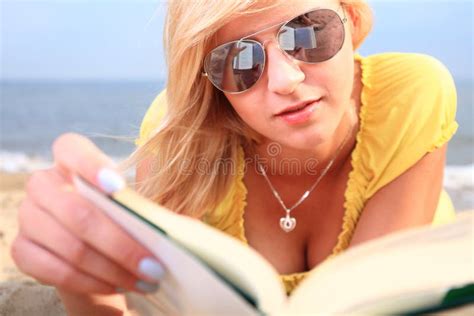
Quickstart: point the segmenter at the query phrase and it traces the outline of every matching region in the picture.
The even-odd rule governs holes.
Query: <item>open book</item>
[[[109,216],[160,259],[167,272],[158,292],[152,295],[136,295],[140,305],[148,305],[148,314],[195,315],[287,315],[321,313],[399,313],[426,312],[474,303],[474,214],[470,212],[463,214],[453,223],[437,227],[426,226],[394,234],[356,246],[325,262],[311,271],[305,280],[287,297],[278,273],[260,254],[237,240],[195,219],[176,214],[142,197],[132,190],[127,188],[108,196],[78,177],[73,180],[80,193],[101,208]]]

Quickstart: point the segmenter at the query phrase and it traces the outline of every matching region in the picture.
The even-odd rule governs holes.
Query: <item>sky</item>
[[[1,57],[0,80],[41,79],[60,80],[159,80],[164,78],[166,73],[162,44],[162,34],[166,4],[160,0],[0,0],[0,41]],[[359,51],[363,55],[391,51],[426,53],[440,59],[457,79],[473,79],[473,1],[468,0],[422,1],[413,0],[395,1],[369,1],[375,13],[375,23],[373,31]]]

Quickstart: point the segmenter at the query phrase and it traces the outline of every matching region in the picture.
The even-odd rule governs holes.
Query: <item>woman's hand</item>
[[[162,267],[149,251],[134,240],[95,206],[77,193],[71,181],[73,173],[80,175],[106,192],[112,192],[121,188],[125,183],[115,170],[114,163],[91,142],[86,138],[76,134],[63,134],[53,144],[54,167],[46,170],[35,172],[28,181],[26,189],[27,194],[19,209],[19,231],[12,247],[12,256],[20,270],[43,283],[57,287],[61,291],[78,294],[111,294],[124,290],[142,292],[154,292],[164,272]]]

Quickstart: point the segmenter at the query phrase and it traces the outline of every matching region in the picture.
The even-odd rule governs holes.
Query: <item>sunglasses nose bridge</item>
[[[268,43],[272,44],[273,42],[275,45],[275,49],[285,57],[287,61],[296,66],[299,67],[297,58],[295,58],[286,53],[286,52],[281,46],[277,38],[276,37],[274,38],[268,39],[263,42],[262,45],[265,55],[268,59],[268,47],[264,46]],[[268,63],[268,60],[265,62]]]
[[[269,38],[262,42],[261,41],[261,45],[264,51],[265,56],[268,56],[268,51],[267,44],[270,43],[274,43],[276,47],[283,55],[289,59],[289,60],[294,61],[287,53],[282,49],[279,42],[278,41],[277,36],[272,37],[274,38]]]
[[[276,41],[276,38],[269,38],[267,39],[261,43],[261,44],[264,50],[266,47],[267,43],[274,41]]]

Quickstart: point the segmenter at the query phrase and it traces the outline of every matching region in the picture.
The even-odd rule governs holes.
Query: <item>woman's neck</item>
[[[302,150],[281,145],[270,141],[259,145],[255,149],[254,155],[250,158],[254,160],[255,164],[261,164],[265,169],[268,175],[273,177],[284,178],[291,180],[297,178],[306,177],[313,178],[318,175],[332,162],[330,172],[336,172],[349,159],[354,145],[358,122],[349,117],[350,115],[346,113],[337,128],[332,138],[311,150]]]

